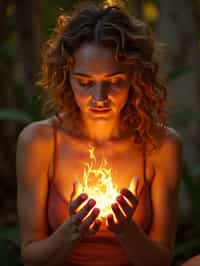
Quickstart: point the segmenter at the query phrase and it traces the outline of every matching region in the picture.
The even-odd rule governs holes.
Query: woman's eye
[[[113,79],[112,84],[121,84],[126,80],[120,79],[116,79],[118,80],[114,80]]]
[[[87,87],[85,86],[89,86],[93,85],[93,82],[92,81],[88,82],[85,82],[78,80],[79,85],[83,86]]]
[[[119,85],[119,86],[123,84],[125,80],[121,79],[117,79],[117,80],[104,81],[103,84],[104,82],[104,86],[106,86]],[[83,87],[92,87],[90,86],[94,85],[94,81],[85,81],[77,80],[78,84]]]

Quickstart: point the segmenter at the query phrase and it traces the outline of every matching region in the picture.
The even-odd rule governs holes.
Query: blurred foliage
[[[156,5],[154,2],[146,1],[143,4],[142,11],[143,9],[143,15],[144,19],[150,23],[152,23],[158,21],[160,16],[158,7]]]
[[[1,266],[21,266],[23,265],[21,260],[20,251],[19,232],[18,228],[16,227],[3,227],[1,228],[0,229],[0,256]]]
[[[181,183],[180,187],[183,192],[187,197],[189,201],[190,207],[190,212],[187,217],[182,213],[180,213],[179,218],[179,222],[177,232],[175,250],[175,255],[173,265],[178,266],[185,261],[199,253],[200,255],[200,211],[199,207],[200,197],[200,165],[196,165],[193,169],[189,169],[186,162],[184,160],[183,166]],[[195,122],[200,122],[200,113],[185,107],[178,110],[174,110],[170,118],[171,123],[172,127],[176,127],[185,128],[188,126],[188,123]],[[180,78],[185,75],[187,75],[193,71],[192,67],[183,66],[182,68],[177,69],[173,70],[168,73],[167,78],[168,83],[172,82]],[[180,205],[182,204],[180,201]]]
[[[41,114],[41,100],[40,102],[41,96],[40,92],[33,97],[32,101],[25,103],[24,102],[25,110],[26,111],[22,111],[14,109],[0,109],[0,120],[12,121],[19,122],[26,124],[30,123],[34,121],[37,121],[43,118]]]
[[[178,229],[177,231],[176,244],[174,263],[174,265],[179,265],[179,263],[184,261],[190,258],[195,255],[200,253],[200,211],[199,207],[200,197],[200,183],[197,178],[200,174],[200,172],[194,171],[195,176],[190,173],[188,168],[186,162],[184,162],[183,167],[183,173],[181,182],[181,186],[188,197],[191,207],[189,216],[185,217],[182,213],[180,213]],[[196,168],[200,169],[200,165]],[[199,174],[196,176],[197,172]]]
[[[15,64],[16,72],[14,79],[13,94],[16,98],[20,108],[11,109],[5,108],[0,108],[0,120],[12,120],[25,125],[33,121],[36,121],[42,119],[41,112],[41,102],[42,96],[40,92],[36,91],[34,99],[26,99],[24,92],[25,90],[20,68],[21,67],[17,59],[15,25],[14,15],[15,7],[11,2],[7,9],[7,15],[9,18],[9,29],[11,29],[9,39],[7,43],[0,44],[0,51],[1,65],[2,63],[9,65],[10,63]],[[181,187],[187,195],[191,204],[191,216],[186,218],[180,213],[180,222],[178,227],[176,243],[176,251],[173,265],[177,266],[186,259],[200,252],[200,211],[198,205],[200,201],[200,183],[194,180],[199,180],[200,174],[200,165],[197,165],[195,169],[190,173],[185,162],[183,170],[183,177],[181,183]],[[22,265],[20,257],[19,236],[18,227],[0,227],[0,260],[2,266],[18,266]],[[59,0],[55,1],[51,0],[43,0],[43,8],[42,27],[45,38],[51,34],[55,26],[56,18],[61,9],[67,10],[80,1],[73,1]],[[171,118],[172,122],[175,126],[179,124],[183,126],[187,126],[187,123],[193,119],[200,122],[200,114],[193,111],[184,109],[179,112],[175,112]],[[143,1],[142,2],[143,14],[144,18],[150,23],[158,20],[160,15],[155,0],[149,1]],[[183,75],[186,75],[193,70],[189,67],[184,67],[169,72],[167,78],[168,82],[172,82]],[[128,5],[134,7],[134,0],[125,1]],[[98,2],[102,1],[93,1]]]

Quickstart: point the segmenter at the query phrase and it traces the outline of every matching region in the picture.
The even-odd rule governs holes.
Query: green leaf
[[[5,227],[0,227],[0,239],[6,239],[19,241],[19,228],[17,227],[9,227],[3,226]]]
[[[166,78],[168,82],[172,81],[176,79],[192,72],[193,71],[192,67],[188,66],[183,67],[178,69],[175,69],[175,70],[168,73],[167,78]]]
[[[0,47],[0,57],[7,60],[7,59],[11,59],[15,58],[16,54],[16,49],[12,45],[7,43],[5,46],[5,44],[1,44]]]
[[[31,115],[27,113],[20,111],[12,109],[1,109],[0,112],[0,120],[5,120],[3,121],[12,120],[19,122],[25,123],[29,123],[33,121],[33,119]]]
[[[21,261],[20,244],[19,228],[17,226],[13,227],[3,226],[4,227],[0,227],[0,256],[1,266],[23,266],[22,259]]]

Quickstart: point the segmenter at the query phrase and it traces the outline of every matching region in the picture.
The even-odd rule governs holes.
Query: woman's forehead
[[[112,74],[116,72],[124,72],[123,66],[115,60],[115,50],[110,47],[106,47],[101,45],[93,44],[86,44],[82,46],[74,53],[75,63],[75,64],[73,68],[73,72],[79,73],[83,73],[87,75],[107,75]]]
[[[114,48],[110,46],[106,46],[102,44],[98,44],[93,42],[89,43],[85,43],[80,46],[75,52],[75,56],[78,57],[89,57],[101,54],[102,55],[106,56],[110,56],[110,57],[114,56],[115,52]]]

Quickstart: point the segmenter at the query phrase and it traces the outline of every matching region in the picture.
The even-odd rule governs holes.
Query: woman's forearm
[[[173,257],[172,252],[167,248],[149,239],[136,224],[134,224],[132,232],[130,232],[126,235],[121,236],[120,235],[119,240],[121,244],[126,251],[130,261],[134,266],[142,266],[146,265],[151,266],[170,266],[171,261]]]
[[[73,239],[72,234],[70,231],[72,227],[73,226],[69,225],[66,221],[66,223],[62,225],[51,235],[47,238],[43,240],[35,241],[28,244],[27,245],[27,246],[23,248],[22,255],[24,262],[25,266],[55,266],[63,264],[66,259],[66,258],[71,252],[73,248],[76,244],[77,243],[77,239]]]

